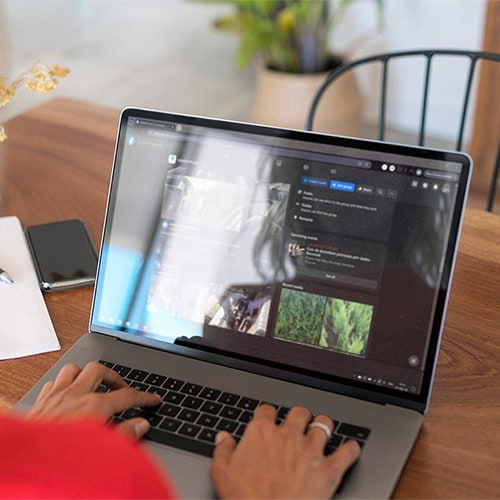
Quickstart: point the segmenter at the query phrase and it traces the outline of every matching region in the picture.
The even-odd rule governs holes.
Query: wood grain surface
[[[0,216],[15,215],[19,217],[23,226],[80,217],[87,225],[97,249],[100,243],[119,114],[117,110],[91,106],[86,103],[57,99],[29,111],[9,121],[6,125],[9,137],[7,141],[0,144]],[[88,328],[92,295],[92,286],[70,290],[43,294],[62,348],[61,351],[19,359],[0,361],[0,410],[11,407],[54,363]]]

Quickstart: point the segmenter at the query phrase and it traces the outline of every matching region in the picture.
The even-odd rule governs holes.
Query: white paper
[[[41,292],[34,267],[21,224],[16,216],[0,217],[0,268],[6,271],[16,283],[10,285],[0,281],[0,359],[16,358],[61,349]]]

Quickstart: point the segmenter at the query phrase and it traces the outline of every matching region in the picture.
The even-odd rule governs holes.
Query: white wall
[[[119,108],[134,105],[237,119],[249,119],[253,89],[253,75],[251,70],[243,74],[236,72],[234,60],[238,40],[233,35],[214,31],[210,26],[214,18],[229,7],[182,0],[0,0],[0,50],[10,61],[12,77],[46,54],[59,54],[73,71],[63,83],[56,94],[85,99]],[[376,35],[374,2],[370,0],[355,0],[332,39],[332,47],[356,57],[382,51],[428,47],[480,48],[486,0],[386,0],[385,31]],[[400,67],[391,81],[391,98],[390,119],[395,126],[408,127],[415,113],[418,97],[404,98],[403,93],[419,76],[409,67]],[[455,76],[447,70],[439,75],[440,86],[433,98],[439,105],[439,111],[430,117],[432,131],[446,136],[449,119],[455,114],[452,105],[458,90]],[[18,98],[2,112],[2,119],[40,102],[41,98],[20,90]],[[369,73],[361,82],[367,96],[374,93]]]
[[[347,13],[332,40],[332,45],[348,51],[350,58],[356,58],[380,52],[422,48],[445,48],[481,50],[482,42],[486,0],[385,0],[385,29],[378,33],[374,23],[375,11],[371,0],[358,0]],[[432,73],[434,85],[429,106],[435,110],[428,118],[429,132],[446,138],[453,134],[450,129],[456,130],[459,110],[456,104],[459,100],[464,87],[465,65],[456,65],[454,59],[447,59],[442,69],[435,65]],[[420,101],[420,93],[416,91],[423,78],[423,63],[414,68],[414,61],[407,64],[394,64],[394,72],[390,81],[390,96],[388,117],[392,125],[399,128],[411,129],[418,112]],[[378,91],[373,84],[374,74],[370,72],[362,76],[361,84],[365,94],[373,100]],[[374,108],[369,106],[368,116],[372,120],[376,120]],[[359,36],[363,33],[368,36],[364,43],[359,44]],[[470,132],[470,119],[473,115],[472,111],[469,115],[468,135]]]
[[[234,65],[237,37],[216,32],[212,27],[213,18],[228,10],[227,6],[202,4],[186,0],[0,0],[0,26],[3,17],[7,30],[1,34],[8,40],[9,75],[13,78],[41,58],[47,62],[59,62],[61,58],[71,71],[56,91],[46,96],[35,95],[21,88],[16,97],[0,114],[0,122],[54,96],[64,96],[86,100],[117,108],[137,106],[235,119],[242,119],[249,114],[253,86],[252,75],[237,73]],[[3,47],[0,43],[0,61]]]

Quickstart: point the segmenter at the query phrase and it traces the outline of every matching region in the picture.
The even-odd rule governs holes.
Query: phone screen
[[[84,222],[78,219],[73,219],[50,223],[31,226],[26,229],[26,235],[40,283],[41,288],[47,291],[93,284],[95,280],[97,265],[97,253]]]

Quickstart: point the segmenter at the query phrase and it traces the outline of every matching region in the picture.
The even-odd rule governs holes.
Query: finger
[[[127,387],[127,384],[117,372],[109,368],[98,362],[89,362],[83,369],[79,375],[74,381],[73,388],[76,392],[83,394],[91,392],[95,392],[98,387],[103,384],[113,389],[117,389]]]
[[[302,435],[306,430],[307,425],[309,424],[313,416],[310,410],[306,408],[297,406],[292,408],[289,412],[287,417],[281,426],[288,428],[293,428],[294,431],[299,431]]]
[[[270,420],[274,422],[276,420],[277,412],[275,407],[271,405],[264,403],[257,407],[251,420],[261,419]]]
[[[110,368],[106,368],[106,369],[103,375],[102,381],[98,384],[96,388],[102,383],[108,387],[112,390],[128,387],[127,382],[114,370]],[[101,363],[96,363],[99,364]]]
[[[357,461],[360,455],[361,449],[359,445],[356,441],[351,440],[346,442],[335,452],[327,457],[328,465],[331,471],[332,477],[338,477],[339,481],[352,464],[353,464]]]
[[[50,393],[53,387],[54,383],[54,381],[49,381],[45,383],[36,400],[36,402],[40,402],[41,401]]]
[[[307,439],[314,447],[318,446],[321,451],[327,441],[331,438],[331,434],[333,430],[333,424],[332,420],[325,416],[321,415],[314,418],[313,422],[308,425],[308,429],[306,433]]]
[[[110,417],[114,414],[133,407],[148,407],[158,405],[161,401],[161,397],[157,394],[141,391],[128,387],[101,394],[95,394],[99,397],[97,404],[103,415]]]
[[[223,431],[217,433],[215,441],[215,447],[213,455],[213,462],[228,463],[229,460],[236,447],[236,441],[229,432]]]
[[[137,440],[141,438],[149,431],[150,427],[150,423],[145,419],[140,417],[136,417],[116,424],[116,429],[123,433],[132,439]]]
[[[349,466],[353,464],[357,460],[358,460],[361,452],[361,448],[357,441],[353,440],[348,440],[339,448],[338,453],[345,455],[347,460],[349,460]]]
[[[57,376],[54,382],[53,386],[54,390],[60,390],[65,389],[71,385],[77,378],[82,371],[81,368],[74,364],[67,364],[62,367]]]
[[[236,442],[230,433],[221,430],[216,436],[215,444],[216,444],[213,454],[213,458],[210,466],[209,473],[211,479],[217,492],[225,484],[227,484],[229,469],[231,458],[236,447]]]

